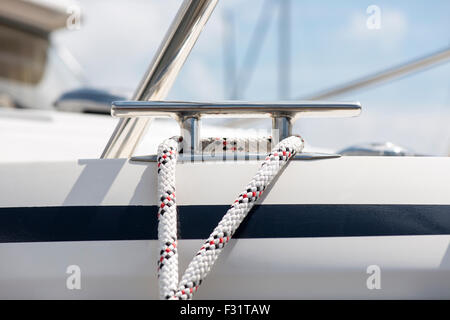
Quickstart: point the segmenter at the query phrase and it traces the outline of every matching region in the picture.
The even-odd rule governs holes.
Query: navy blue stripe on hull
[[[234,238],[280,238],[303,237],[344,237],[367,236],[424,235],[450,234],[450,205],[258,205],[252,210],[234,236]],[[23,242],[117,240],[150,240],[157,239],[157,206],[62,206],[60,207],[36,207],[0,208],[0,242]],[[210,205],[206,206],[179,206],[179,238],[184,239],[205,239],[213,229],[229,207],[222,205]]]

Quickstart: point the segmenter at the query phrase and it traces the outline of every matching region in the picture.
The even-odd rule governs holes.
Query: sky
[[[236,84],[242,92],[238,99],[265,101],[296,99],[434,52],[450,45],[450,1],[446,0],[375,0],[371,1],[355,0],[290,0],[291,34],[289,92],[282,97],[278,91],[278,54],[280,2],[286,0],[219,0],[219,3],[177,79],[167,99],[189,100],[224,100],[230,98],[231,87]],[[82,22],[79,30],[60,30],[53,35],[54,42],[69,49],[83,67],[88,85],[100,88],[111,88],[133,92],[146,70],[180,4],[181,0],[75,0],[81,11]],[[337,100],[359,100],[363,106],[363,120],[353,128],[360,136],[357,142],[385,140],[385,131],[406,146],[418,152],[445,153],[450,150],[450,127],[445,119],[450,119],[450,62],[440,66],[397,81],[336,97]],[[251,52],[248,60],[244,61],[254,32],[261,11],[263,15],[262,23],[257,31],[261,34],[267,28],[267,36],[257,40],[260,50]],[[380,29],[368,29],[367,20],[373,15],[366,10],[373,4],[380,9]],[[231,70],[225,62],[227,57],[234,57],[238,76],[253,70],[252,76],[228,79]],[[314,128],[319,120],[301,123],[302,129]],[[311,140],[325,146],[329,138],[317,139],[311,136]],[[353,122],[342,122],[351,136]],[[234,50],[229,39],[231,34],[235,44]],[[234,23],[234,33],[230,26],[230,18]],[[368,125],[372,118],[379,123]],[[349,138],[340,144],[348,143]]]

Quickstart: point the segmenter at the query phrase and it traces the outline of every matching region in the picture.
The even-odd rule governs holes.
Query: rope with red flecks
[[[243,220],[267,187],[292,157],[303,150],[304,140],[298,136],[291,136],[278,143],[266,157],[256,174],[244,190],[238,197],[189,264],[180,282],[178,283],[177,225],[177,214],[175,196],[175,167],[181,138],[175,137],[166,140],[158,147],[158,194],[160,200],[158,214],[158,236],[160,244],[160,258],[158,262],[158,274],[161,299],[191,299],[211,269],[223,249],[235,232]]]

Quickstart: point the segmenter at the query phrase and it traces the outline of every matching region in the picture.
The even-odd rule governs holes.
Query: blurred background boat
[[[443,1],[431,6],[422,1],[378,4],[382,10],[379,30],[368,29],[366,20],[372,16],[356,1],[337,6],[325,0],[320,3],[267,0],[262,1],[219,3],[210,22],[168,97],[174,100],[261,100],[324,99],[360,100],[364,106],[364,113],[357,119],[322,120],[306,119],[298,121],[294,130],[303,133],[308,143],[308,150],[336,152],[354,145],[391,142],[414,153],[438,156],[448,155],[450,148],[449,105],[450,101],[448,20],[442,13],[448,11],[448,3]],[[0,117],[2,132],[0,160],[20,160],[31,156],[35,159],[70,159],[96,157],[118,120],[91,114],[108,114],[111,101],[129,99],[133,90],[178,6],[178,1],[154,2],[133,1],[129,2],[113,1],[106,6],[99,1],[45,1],[5,0],[0,5],[0,65]],[[247,130],[247,135],[267,133],[271,126],[267,120],[211,120],[205,124],[207,132],[231,132],[236,128]],[[176,133],[178,129],[174,122],[158,119],[147,136],[157,137],[158,123]],[[155,151],[154,139],[145,139],[137,152],[146,153]],[[143,35],[141,30],[152,30]]]

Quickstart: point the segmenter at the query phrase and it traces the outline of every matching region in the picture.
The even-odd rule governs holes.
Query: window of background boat
[[[47,55],[46,52],[50,42],[44,37],[39,37],[23,31],[15,29],[0,23],[0,41],[2,45],[0,49],[0,78],[27,84],[34,85],[40,81],[44,73]]]
[[[0,106],[35,108],[51,108],[55,99],[63,92],[80,84],[76,78],[64,63],[46,36],[0,23]]]
[[[198,100],[220,100],[233,98],[245,100],[288,100],[301,98],[427,55],[450,46],[450,2],[445,0],[428,1],[424,0],[378,0],[369,2],[324,0],[229,0],[220,1],[170,93],[167,99]],[[359,118],[345,119],[304,119],[297,122],[295,131],[301,133],[311,145],[328,150],[337,150],[357,143],[390,141],[422,154],[433,155],[450,155],[450,62],[438,66],[375,86],[345,93],[328,100],[359,100],[363,106],[363,113]],[[85,22],[79,31],[62,31],[53,38],[68,47],[86,69],[88,79],[97,86],[135,88],[144,73],[180,4],[179,0],[125,1],[119,0],[105,1],[79,0]],[[373,15],[369,5],[375,5],[380,11],[379,29],[368,28],[368,21]],[[268,122],[247,122],[247,128],[270,127]]]

